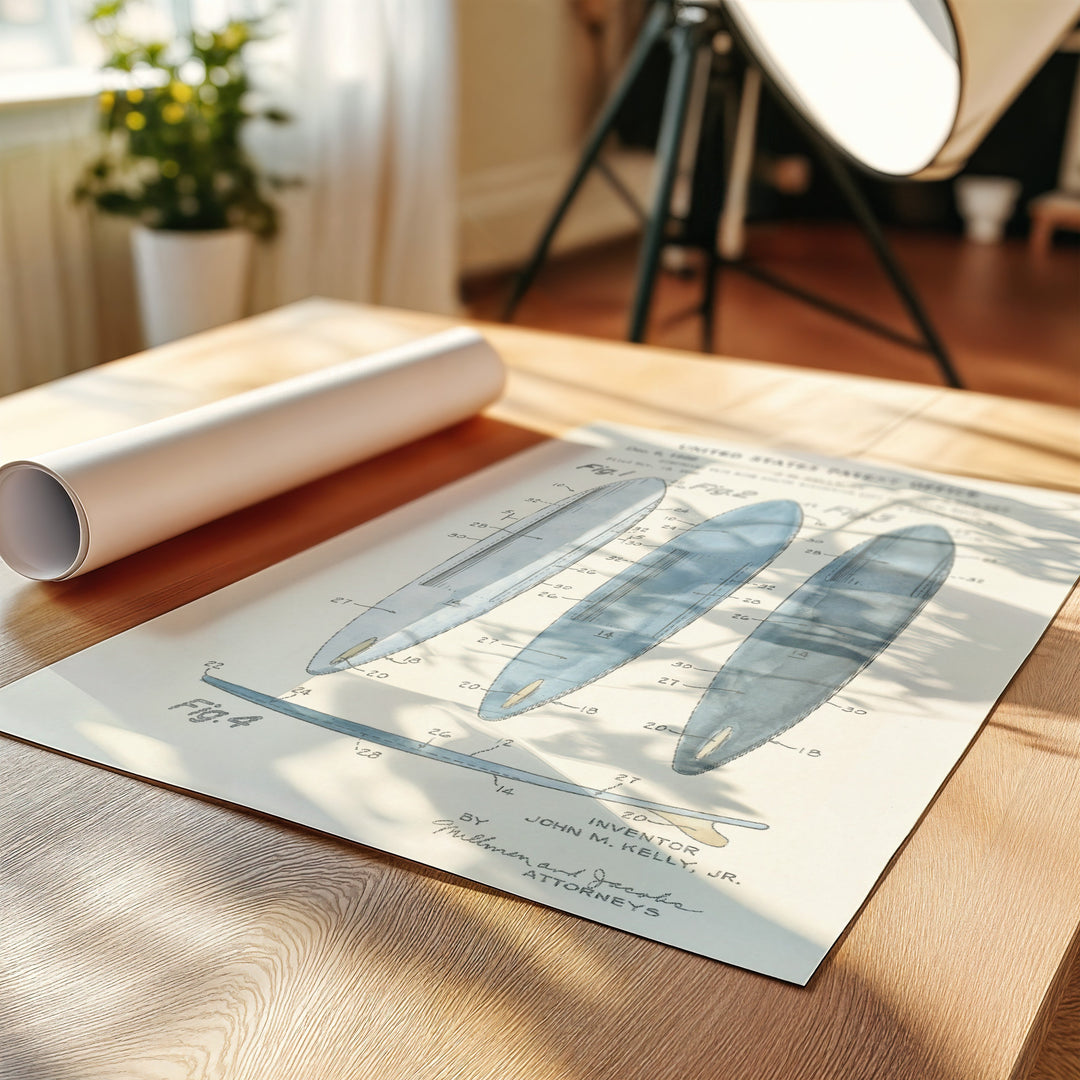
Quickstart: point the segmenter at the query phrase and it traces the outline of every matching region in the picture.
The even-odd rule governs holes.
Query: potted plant
[[[274,108],[253,109],[245,49],[264,35],[262,20],[234,20],[216,31],[196,30],[172,40],[138,40],[124,28],[130,0],[102,0],[88,17],[105,50],[106,87],[99,96],[102,145],[99,155],[84,168],[76,189],[76,198],[93,202],[103,212],[128,216],[136,222],[131,238],[145,339],[152,346],[244,315],[252,239],[274,235],[278,213],[265,190],[281,181],[262,175],[241,142],[246,123],[257,117],[280,123],[288,116]]]

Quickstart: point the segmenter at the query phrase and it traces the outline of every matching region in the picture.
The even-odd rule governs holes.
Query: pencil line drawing
[[[315,654],[306,668],[311,675],[322,675],[365,664],[421,642],[483,614],[584,557],[638,522],[659,504],[666,491],[666,483],[658,477],[643,477],[615,482],[572,495],[505,528],[499,529],[391,594],[338,631]]]
[[[567,695],[626,664],[688,625],[765,568],[793,540],[803,518],[799,504],[790,500],[774,500],[737,508],[699,523],[659,547],[587,595],[522,648],[495,679],[480,705],[479,716],[486,720],[503,720]]]
[[[936,593],[951,571],[956,548],[949,533],[941,526],[925,524],[905,528],[866,540],[820,569],[775,609],[730,657],[702,695],[681,736],[674,755],[673,769],[680,774],[695,775],[707,772],[753,750],[793,726],[834,695],[894,641]]]
[[[659,815],[697,839],[718,847],[726,845],[726,838],[713,830],[712,825],[733,826],[757,830],[768,829],[765,823],[715,814],[701,810],[665,805],[616,791],[578,785],[566,780],[535,773],[462,753],[436,744],[428,743],[305,707],[205,673],[202,677],[203,682],[238,698],[295,719],[391,749],[510,781],[518,782],[606,802],[631,806]]]

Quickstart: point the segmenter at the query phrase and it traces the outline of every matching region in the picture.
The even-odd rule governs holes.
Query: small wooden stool
[[[1043,255],[1049,250],[1054,232],[1062,228],[1080,232],[1080,193],[1072,193],[1061,191],[1053,191],[1032,199],[1028,206],[1031,222],[1029,241],[1030,250],[1035,254]]]

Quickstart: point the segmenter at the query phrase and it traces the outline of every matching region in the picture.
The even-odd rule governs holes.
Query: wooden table
[[[1066,989],[1080,925],[1080,602],[1071,597],[847,933],[805,990],[624,934],[392,857],[104,770],[9,739],[0,739],[0,1077],[30,1080],[214,1077],[242,1080],[358,1078],[627,1080],[895,1078],[899,1080],[969,1080],[1027,1076]],[[822,374],[490,326],[486,330],[513,372],[505,399],[481,418],[221,520],[72,582],[42,585],[0,570],[0,683],[17,678],[582,421],[605,419],[1078,491],[1080,414],[1066,409],[922,386]],[[308,301],[0,401],[0,454],[10,458],[123,427],[443,328],[445,319],[322,301]],[[1035,1069],[1039,1076],[1076,1076],[1074,1028],[1063,1020]]]

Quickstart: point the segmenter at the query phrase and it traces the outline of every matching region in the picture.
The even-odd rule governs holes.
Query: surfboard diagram
[[[592,799],[636,807],[659,815],[700,841],[719,847],[726,845],[727,839],[713,829],[714,825],[734,826],[758,830],[768,829],[766,823],[720,815],[696,809],[661,804],[617,791],[578,785],[566,780],[535,773],[459,752],[437,744],[421,741],[302,706],[220,678],[206,672],[202,678],[205,683],[251,703],[289,717],[388,748],[449,765],[489,774],[495,777]]]
[[[719,443],[703,434],[597,426],[527,449],[418,499],[339,536],[8,684],[0,692],[2,733],[125,773],[376,849],[667,945],[803,985],[843,932],[1069,594],[1080,563],[1080,500],[1061,492],[897,469],[866,454],[847,461],[769,445]]]
[[[687,775],[703,774],[753,750],[793,726],[825,702],[892,643],[936,593],[951,571],[955,550],[951,535],[941,526],[926,524],[905,528],[866,540],[823,567],[777,607],[731,656],[703,694],[682,733],[673,758],[674,771]]]
[[[666,483],[658,477],[642,477],[609,483],[571,496],[484,538],[388,596],[333,635],[315,654],[306,668],[311,675],[328,674],[370,662],[423,641],[485,613],[589,554],[635,524],[658,505],[666,492]]]
[[[504,668],[485,695],[478,711],[484,720],[503,720],[564,696],[621,667],[691,623],[767,566],[791,542],[801,523],[800,505],[790,500],[774,500],[738,508],[710,518],[660,546],[592,592],[534,638]]]

